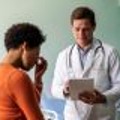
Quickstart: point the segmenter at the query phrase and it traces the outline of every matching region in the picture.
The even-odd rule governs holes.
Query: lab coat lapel
[[[72,52],[72,56],[71,57],[73,70],[76,78],[80,78],[82,75],[82,71],[83,73],[82,67],[80,61],[78,49],[76,44]]]
[[[89,72],[92,67],[94,59],[94,50],[90,50],[87,57],[84,68],[83,72],[82,77],[87,77]]]
[[[90,75],[88,74],[92,67],[94,63],[95,59],[95,52],[98,46],[99,46],[99,42],[95,39],[94,38],[92,48],[90,50],[87,57],[84,68],[84,70],[81,65],[78,49],[76,44],[75,47],[73,49],[71,58],[72,62],[73,71],[74,73],[76,78],[80,78],[87,77]]]
[[[91,49],[90,50],[88,54],[84,68],[83,72],[82,77],[89,77],[89,75],[90,71],[93,66],[94,63],[96,59],[96,52],[98,51],[96,51],[99,46],[99,42],[97,40],[93,40],[93,44]]]

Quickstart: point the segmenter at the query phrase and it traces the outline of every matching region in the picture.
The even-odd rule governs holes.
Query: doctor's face
[[[83,48],[84,47],[91,43],[92,42],[93,34],[95,28],[96,27],[92,25],[89,19],[75,19],[73,22],[72,26],[72,30],[74,38],[75,38],[76,42],[79,46]]]

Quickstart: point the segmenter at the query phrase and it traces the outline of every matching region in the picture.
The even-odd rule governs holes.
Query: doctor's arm
[[[54,75],[51,89],[52,95],[57,98],[61,99],[65,99],[65,97],[64,92],[63,92],[66,85],[67,81],[64,81],[68,79],[67,77],[66,79],[67,74],[66,73],[66,67],[65,69],[66,63],[64,62],[66,62],[65,58],[67,57],[62,54],[59,54],[57,60],[54,72]]]
[[[105,94],[107,101],[108,104],[112,104],[115,103],[119,98],[120,100],[120,56],[117,51],[116,49],[113,49],[110,56],[109,55],[109,60],[108,65],[109,63],[109,68],[108,73],[109,71],[111,85],[111,89],[108,90],[103,93],[104,96]]]

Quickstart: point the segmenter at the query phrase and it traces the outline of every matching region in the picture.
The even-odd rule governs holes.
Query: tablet
[[[94,80],[90,78],[83,78],[81,79],[71,79],[69,83],[70,96],[72,100],[78,100],[79,96],[80,93],[86,91],[92,91],[94,88]]]

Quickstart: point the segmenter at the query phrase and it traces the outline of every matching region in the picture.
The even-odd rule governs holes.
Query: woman
[[[47,65],[47,63],[45,59],[41,57],[39,57],[39,53],[41,45],[45,40],[45,38],[43,35],[41,30],[40,30],[35,26],[31,24],[27,23],[19,23],[21,24],[16,24],[9,28],[5,35],[5,46],[7,50],[7,53],[3,59],[0,64],[0,89],[1,87],[0,94],[0,119],[3,120],[44,120],[43,114],[42,113],[39,107],[39,102],[42,89],[42,76],[44,73],[46,69]],[[35,64],[35,78],[34,85],[32,82],[30,78],[25,71],[29,71]]]

